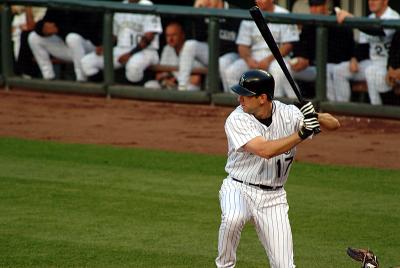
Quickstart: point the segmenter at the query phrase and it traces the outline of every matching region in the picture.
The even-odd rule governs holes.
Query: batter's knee
[[[245,215],[242,213],[235,211],[236,212],[226,214],[222,216],[222,225],[226,226],[229,229],[226,231],[232,232],[236,232],[242,230],[247,220]]]

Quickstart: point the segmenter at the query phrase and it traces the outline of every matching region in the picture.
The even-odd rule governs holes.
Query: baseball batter
[[[131,82],[138,82],[143,79],[144,71],[151,65],[159,63],[159,56],[157,51],[159,47],[159,43],[158,34],[162,33],[161,19],[157,16],[140,14],[126,13],[117,13],[114,15],[113,28],[113,33],[117,38],[117,44],[113,50],[113,63],[115,69],[121,68],[125,66],[126,72],[125,72],[127,80]],[[90,77],[96,76],[104,67],[104,57],[101,49],[85,56],[81,61],[83,70],[86,75]],[[122,2],[127,3],[136,3],[144,5],[152,5],[152,2],[148,0],[131,0]]]
[[[394,29],[385,29],[382,31],[367,34],[363,32],[360,33],[359,43],[368,43],[370,48],[369,55],[370,59],[359,62],[354,58],[335,67],[333,78],[333,88],[335,89],[337,101],[349,101],[351,96],[351,90],[349,80],[360,81],[367,81],[369,97],[372,105],[381,105],[382,101],[379,93],[391,91],[391,88],[385,83],[385,77],[387,70],[387,63],[390,44],[395,31]],[[388,0],[369,0],[368,3],[371,13],[368,18],[381,19],[399,19],[400,15],[388,6]],[[353,15],[344,10],[337,13],[337,18],[339,23],[343,22],[345,18]]]
[[[288,177],[295,155],[297,145],[312,135],[316,128],[322,126],[329,130],[336,130],[340,125],[337,119],[326,113],[316,113],[311,102],[307,102],[299,109],[293,105],[287,105],[273,99],[275,83],[273,76],[265,70],[248,70],[242,75],[238,84],[233,86],[232,90],[239,95],[240,104],[228,117],[225,124],[225,128],[228,144],[228,157],[225,169],[228,175],[224,180],[219,193],[222,214],[218,243],[218,256],[215,261],[217,267],[234,267],[236,263],[236,252],[243,227],[249,220],[253,221],[260,240],[269,258],[270,266],[274,268],[295,268],[294,262],[292,236],[288,215],[289,208],[284,187]]]
[[[297,97],[291,89],[289,83],[280,67],[269,48],[266,44],[254,21],[244,20],[240,24],[238,36],[236,40],[238,47],[240,58],[227,67],[221,77],[225,77],[230,88],[237,83],[238,79],[244,71],[254,68],[268,70],[274,76],[276,83],[276,96],[280,97],[287,96],[293,98]],[[290,42],[299,41],[299,34],[296,25],[282,24],[277,24],[267,23],[275,40],[278,44],[282,56],[287,56],[291,51],[293,46]],[[278,13],[289,13],[289,11],[275,4],[273,0],[255,0],[257,6],[263,11]],[[288,66],[286,58],[284,59]],[[290,70],[289,66],[286,67]]]

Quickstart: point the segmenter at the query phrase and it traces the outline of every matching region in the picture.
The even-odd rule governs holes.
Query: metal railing
[[[155,5],[149,6],[100,1],[56,0],[0,0],[2,5],[1,14],[1,63],[4,88],[21,87],[43,90],[100,94],[110,96],[152,100],[197,103],[212,103],[216,105],[236,105],[236,99],[232,94],[220,92],[220,85],[218,63],[218,56],[219,40],[218,35],[220,18],[251,19],[249,11],[241,9],[222,10],[218,9],[202,9],[185,6]],[[208,30],[209,34],[209,58],[207,86],[205,91],[197,92],[186,92],[144,89],[143,87],[115,84],[112,56],[112,24],[114,12],[125,12],[151,14],[156,14],[162,16],[177,16],[188,17],[196,16],[209,18]],[[80,83],[72,81],[47,81],[40,79],[24,79],[14,75],[13,70],[11,43],[11,5],[22,5],[41,6],[66,9],[101,11],[104,17],[103,38],[105,66],[103,83]],[[265,18],[269,21],[275,23],[315,25],[317,29],[316,60],[317,71],[316,86],[316,95],[313,101],[323,110],[327,111],[357,115],[373,116],[395,118],[400,118],[400,107],[394,106],[374,106],[362,103],[345,103],[327,102],[326,96],[327,26],[358,28],[378,28],[382,27],[400,29],[400,20],[384,20],[361,18],[351,18],[345,21],[342,25],[338,26],[334,16],[320,16],[304,14],[285,14],[265,13]],[[281,99],[286,102],[294,100]]]

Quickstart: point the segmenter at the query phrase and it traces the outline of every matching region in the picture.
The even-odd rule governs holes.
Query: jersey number
[[[293,157],[289,157],[285,158],[285,163],[283,164],[287,163],[285,171],[283,175],[285,176],[286,175],[288,170],[290,166],[293,161],[294,157],[292,156]],[[282,174],[281,175],[282,170],[282,166],[281,159],[278,159],[277,164],[277,170],[278,178],[280,178]]]
[[[390,43],[384,43],[384,45],[380,44],[376,45],[375,47],[375,51],[378,56],[383,56],[387,54],[385,53],[389,50],[390,46]]]

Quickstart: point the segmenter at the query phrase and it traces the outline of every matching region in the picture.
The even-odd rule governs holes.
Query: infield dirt
[[[227,116],[232,111],[233,107],[219,107],[207,105],[181,104],[157,102],[152,102],[90,96],[36,92],[14,89],[10,91],[0,90],[0,137],[16,137],[41,140],[49,140],[73,143],[107,144],[118,146],[162,149],[171,151],[204,153],[225,155],[227,150],[224,123]],[[340,130],[334,132],[324,131],[312,140],[308,140],[298,146],[297,161],[325,164],[337,164],[341,165],[400,169],[400,121],[374,118],[338,116],[342,126]]]

